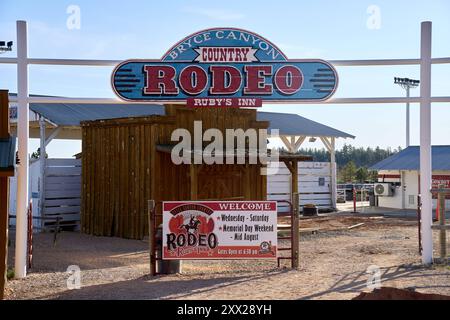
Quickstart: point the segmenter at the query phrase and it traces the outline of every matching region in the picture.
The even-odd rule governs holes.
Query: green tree
[[[368,180],[371,182],[377,182],[378,180],[378,171],[374,170],[370,170],[372,171],[369,171],[369,175]]]
[[[363,167],[361,167],[357,169],[355,174],[356,178],[356,181],[360,183],[363,183],[368,180],[369,176],[369,172],[367,168]]]
[[[357,169],[353,160],[351,160],[344,166],[342,174],[344,183],[345,182],[353,182],[355,178],[356,172]]]

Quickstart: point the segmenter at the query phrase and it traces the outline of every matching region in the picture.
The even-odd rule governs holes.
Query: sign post
[[[421,199],[422,203],[421,210],[422,217],[421,226],[422,250],[422,263],[431,265],[433,257],[433,246],[432,231],[431,227],[432,223],[432,203],[431,184],[432,180],[431,147],[431,56],[431,31],[432,29],[431,22],[422,22],[421,27],[421,53],[420,76],[420,93],[421,97],[420,108],[420,177]]]
[[[27,237],[27,216],[29,200],[28,191],[29,169],[28,147],[29,131],[29,114],[28,91],[28,59],[27,36],[27,25],[25,21],[17,21],[17,54],[18,110],[18,154],[20,162],[18,169],[17,187],[16,232],[15,257],[15,278],[24,278],[26,275]]]

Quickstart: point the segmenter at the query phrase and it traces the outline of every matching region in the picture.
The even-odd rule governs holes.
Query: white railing
[[[27,26],[25,21],[17,21],[17,58],[0,58],[0,64],[17,64],[18,94],[10,101],[18,103],[19,113],[18,125],[19,155],[22,163],[18,171],[16,253],[16,260],[15,270],[16,276],[20,278],[26,276],[26,237],[27,221],[26,217],[28,201],[28,142],[29,134],[28,127],[29,103],[100,103],[104,104],[119,103],[130,103],[111,98],[30,97],[28,90],[28,65],[47,65],[92,66],[97,67],[114,66],[122,61],[115,60],[52,59],[28,58],[27,37]],[[421,57],[417,59],[384,59],[362,60],[335,60],[329,61],[335,66],[373,66],[420,65],[421,69],[420,81],[421,85],[421,97],[372,97],[350,98],[334,98],[322,103],[333,104],[368,104],[405,103],[421,103],[421,126],[420,130],[421,142],[421,166],[420,173],[422,190],[431,189],[431,131],[430,102],[437,103],[450,102],[450,96],[431,97],[431,64],[450,64],[450,57],[436,58],[431,58],[431,22],[423,22],[421,26]],[[422,234],[423,248],[422,261],[427,264],[432,262],[431,216],[432,218],[431,198],[426,191],[422,198],[422,216],[426,223],[422,223]]]

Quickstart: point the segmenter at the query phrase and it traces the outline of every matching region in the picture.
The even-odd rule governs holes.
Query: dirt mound
[[[388,287],[383,287],[379,289],[374,289],[371,293],[363,292],[352,300],[450,300],[450,296],[435,294],[428,294],[417,292],[412,290],[400,289]]]

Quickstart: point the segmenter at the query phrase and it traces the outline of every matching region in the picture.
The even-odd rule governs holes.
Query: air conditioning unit
[[[375,183],[374,187],[374,191],[375,195],[380,196],[392,196],[392,187],[390,183]]]

